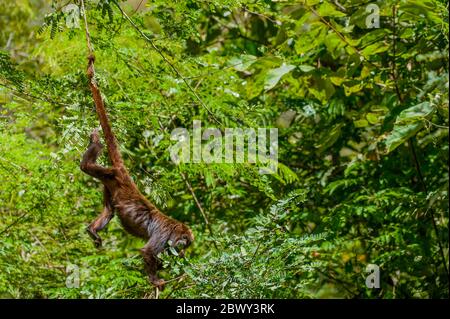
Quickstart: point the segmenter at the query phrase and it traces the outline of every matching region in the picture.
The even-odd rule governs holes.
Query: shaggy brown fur
[[[94,130],[90,137],[90,144],[83,157],[80,167],[83,172],[102,181],[104,188],[104,207],[100,216],[89,225],[87,230],[98,248],[102,242],[98,232],[106,226],[116,211],[125,230],[133,235],[147,240],[146,245],[141,249],[149,279],[154,285],[163,288],[164,280],[157,278],[157,273],[159,262],[157,256],[165,247],[167,243],[175,247],[184,249],[189,246],[194,239],[192,231],[185,225],[165,215],[160,211],[142,195],[131,178],[124,164],[114,135],[111,128],[100,92],[94,79],[94,57],[90,55],[87,74],[96,109],[105,138],[109,158],[112,164],[111,168],[101,167],[96,161],[103,147],[100,141],[98,130]],[[181,250],[181,256],[185,250]]]

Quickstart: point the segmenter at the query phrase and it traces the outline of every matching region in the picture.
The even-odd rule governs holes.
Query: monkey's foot
[[[150,279],[151,283],[157,288],[161,291],[165,290],[164,289],[165,284],[165,280],[156,278],[152,278],[154,279]]]
[[[100,143],[99,129],[97,128],[96,128],[91,132],[90,139],[91,143]]]
[[[93,232],[89,227],[86,229],[91,238],[93,239],[94,245],[96,248],[100,248],[102,245],[102,240],[99,235],[95,232]]]
[[[94,246],[97,248],[101,248],[102,246],[102,241],[99,237],[98,239],[95,239],[94,242]]]

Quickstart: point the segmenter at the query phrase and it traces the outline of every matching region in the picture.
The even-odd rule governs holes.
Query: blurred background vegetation
[[[280,1],[230,0],[142,1],[86,0],[87,17],[95,50],[97,75],[126,163],[143,193],[167,214],[191,226],[197,239],[184,260],[167,252],[161,255],[165,266],[161,276],[170,282],[158,296],[146,279],[138,249],[144,244],[124,232],[116,218],[103,233],[104,248],[96,250],[84,229],[101,210],[101,184],[79,171],[79,163],[91,130],[99,125],[85,76],[87,53],[83,26],[70,28],[70,13],[63,9],[69,4],[81,5],[79,1],[21,0],[0,2],[0,298],[232,298],[448,298],[448,47],[448,1],[438,0],[397,0]],[[203,127],[236,128],[278,127],[279,131],[279,166],[276,174],[260,175],[254,164],[173,164],[169,156],[170,134],[174,127],[192,128],[192,120],[201,120]],[[381,289],[368,289],[365,284],[368,263],[380,266]],[[123,16],[118,4],[181,74],[177,74],[148,41],[143,38]],[[367,28],[368,4],[376,4],[379,9],[379,28]],[[194,96],[182,78],[196,91],[203,104]]]

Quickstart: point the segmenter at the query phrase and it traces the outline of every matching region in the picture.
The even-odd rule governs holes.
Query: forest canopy
[[[0,298],[448,298],[448,254],[449,250],[448,161],[449,149],[448,2],[443,0],[346,0],[330,1],[308,0],[224,0],[148,1],[84,0],[86,11],[81,10],[81,1],[37,0],[0,1]],[[102,233],[103,248],[95,248],[85,229],[102,209],[102,184],[80,170],[80,160],[89,142],[89,133],[99,125],[86,75],[87,57],[84,16],[87,20],[95,56],[96,77],[125,162],[140,191],[167,215],[189,225],[196,237],[183,259],[171,248],[160,254],[167,288],[158,292],[148,283],[139,250],[145,242],[126,233],[116,217]],[[185,128],[191,135],[199,121],[203,130],[215,128],[220,134],[230,129],[276,130],[276,171],[261,173],[261,165],[248,161],[191,161],[175,163],[171,151],[174,128]],[[366,284],[372,268],[379,276],[379,287]],[[107,166],[108,158],[104,153],[99,161]]]

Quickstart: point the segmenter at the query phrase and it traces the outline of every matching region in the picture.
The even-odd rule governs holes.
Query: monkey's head
[[[184,257],[185,251],[185,249],[189,247],[194,240],[194,236],[191,230],[185,225],[180,223],[174,228],[170,237],[171,245],[173,247],[176,249],[181,257]]]

